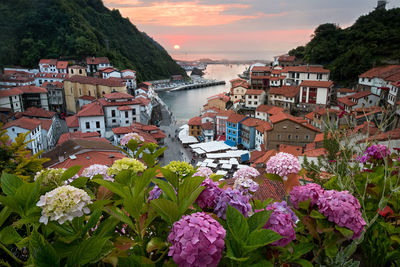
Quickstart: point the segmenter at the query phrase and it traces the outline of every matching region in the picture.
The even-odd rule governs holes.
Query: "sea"
[[[225,85],[221,85],[201,88],[170,92],[158,92],[159,97],[168,105],[175,118],[178,123],[186,123],[191,118],[200,115],[203,105],[207,103],[207,98],[214,95],[224,92],[228,92],[230,88],[230,84],[229,81],[233,79],[238,78],[238,74],[243,73],[250,65],[238,64],[208,64],[203,78],[210,79],[223,80],[227,83]]]

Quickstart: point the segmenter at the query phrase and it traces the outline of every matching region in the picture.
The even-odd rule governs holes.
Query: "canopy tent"
[[[193,148],[193,152],[194,152],[200,155],[203,154],[207,153],[203,150],[199,148],[195,148],[194,150]]]
[[[227,171],[219,170],[216,172],[216,175],[220,175],[225,176],[227,173]]]
[[[240,164],[236,167],[239,169],[247,167],[248,167],[250,166],[244,165],[240,165]]]
[[[219,164],[211,163],[207,163],[207,167],[214,168],[216,168],[218,165]]]
[[[184,144],[189,144],[198,143],[198,141],[196,137],[192,136],[189,135],[189,127],[188,125],[184,125],[180,127],[181,129],[178,135],[179,138],[183,145]]]
[[[239,163],[237,159],[236,158],[232,158],[229,160],[230,164],[235,165],[239,165]]]
[[[230,164],[224,164],[220,167],[223,169],[228,169],[228,170],[232,169],[232,165]]]
[[[213,141],[211,142],[199,143],[191,145],[190,146],[192,149],[199,148],[207,152],[208,153],[212,152],[228,150],[233,148],[229,146],[224,143],[225,142],[219,141]]]
[[[229,164],[229,160],[219,160],[219,163],[222,164]]]
[[[208,163],[212,163],[215,161],[211,159],[205,159],[204,162]]]
[[[232,158],[238,158],[245,154],[247,154],[250,152],[246,150],[240,150],[234,151],[230,150],[223,153],[207,153],[206,156],[207,158],[214,159]]]
[[[197,162],[196,167],[200,167],[203,163],[204,162]]]

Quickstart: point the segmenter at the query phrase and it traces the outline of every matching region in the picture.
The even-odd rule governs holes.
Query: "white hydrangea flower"
[[[234,183],[233,188],[238,190],[242,192],[253,193],[255,193],[259,188],[259,184],[250,178],[244,177],[238,177],[240,178],[236,178]]]
[[[103,179],[106,180],[110,181],[114,181],[114,179],[110,176],[107,174],[108,168],[106,165],[96,164],[94,164],[86,168],[82,171],[82,176],[87,177],[88,177],[91,179],[96,175],[102,175]]]
[[[42,208],[42,215],[39,221],[47,225],[49,219],[52,221],[57,221],[61,224],[68,220],[71,221],[76,217],[80,217],[91,212],[87,206],[87,205],[92,203],[91,199],[87,193],[83,190],[69,185],[64,185],[42,195],[36,205]]]

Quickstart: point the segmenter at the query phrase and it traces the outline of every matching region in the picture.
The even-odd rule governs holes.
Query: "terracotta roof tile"
[[[66,69],[68,66],[68,61],[57,61],[56,68],[59,69]]]
[[[52,118],[55,116],[56,112],[46,110],[42,108],[33,107],[29,107],[21,114],[24,116],[29,117],[46,118]]]
[[[65,142],[71,139],[83,139],[100,137],[100,134],[97,132],[90,132],[84,133],[80,131],[75,131],[77,132],[70,132],[61,134],[61,135],[57,143],[57,145],[60,145]]]
[[[141,105],[142,103],[139,99],[139,98],[131,100],[126,101],[122,101],[114,102],[108,101],[103,98],[101,98],[97,100],[103,107],[106,106],[117,106],[134,105]]]
[[[30,93],[45,93],[49,92],[44,88],[30,85],[26,86],[22,86],[18,87],[15,87],[23,92],[23,94]]]
[[[33,130],[37,128],[42,123],[37,119],[33,119],[25,117],[22,117],[20,118],[7,123],[3,126],[3,129],[6,129],[12,127],[18,127],[29,130]]]
[[[374,77],[385,79],[390,76],[398,72],[400,72],[400,65],[389,65],[385,66],[382,66],[374,68],[371,69],[363,73],[358,77],[362,78],[376,78]]]
[[[317,128],[308,123],[302,118],[293,116],[289,114],[283,112],[272,116],[269,118],[272,124],[274,124],[284,120],[289,120],[305,127],[316,132],[320,132],[321,131]]]
[[[202,124],[202,129],[207,130],[213,130],[214,128],[214,124],[211,122],[207,122]]]
[[[201,117],[197,117],[199,116],[195,117],[194,117],[189,120],[188,125],[196,125],[200,126],[202,124],[201,119]]]
[[[108,58],[106,57],[88,57],[86,58],[86,62],[89,66],[89,64],[96,64],[94,65],[103,64],[109,64],[110,62]]]
[[[232,114],[228,117],[227,121],[228,121],[232,123],[239,123],[241,121],[246,118],[246,116],[234,113],[235,114]]]
[[[65,118],[66,122],[68,128],[79,128],[79,121],[77,116],[75,115],[71,116],[69,116]]]
[[[302,81],[302,84],[301,82],[300,87],[310,87],[325,88],[329,88],[334,85],[332,81]]]
[[[96,100],[96,98],[92,96],[82,95],[84,96],[80,96],[79,99],[90,101],[92,101]]]
[[[279,151],[282,152],[288,153],[293,155],[297,157],[301,155],[302,153],[302,147],[300,146],[296,146],[284,144],[281,144],[279,147]]]
[[[328,153],[325,148],[315,148],[317,149],[308,150],[303,153],[303,156],[312,157],[318,157],[324,155],[326,155]]]
[[[246,91],[246,95],[260,95],[265,92],[263,90],[249,89],[247,90]]]
[[[348,88],[341,88],[337,89],[337,92],[342,93],[355,93],[356,91],[352,89]]]
[[[220,110],[217,114],[217,116],[224,117],[228,117],[233,114],[236,113],[232,110]]]
[[[280,113],[284,111],[284,109],[283,108],[269,105],[260,105],[256,108],[256,112],[263,112],[272,115]]]
[[[269,72],[271,71],[271,67],[269,66],[254,66],[251,71],[254,72]]]
[[[314,118],[314,112],[311,112],[305,115],[306,120],[307,119],[311,120],[311,122]]]
[[[0,90],[0,98],[6,97],[19,95],[23,94],[22,90],[21,90],[17,88],[11,88],[13,89]]]
[[[217,116],[217,113],[209,112],[204,113],[201,117],[203,118],[207,117],[214,118]]]
[[[41,128],[47,130],[47,132],[50,128],[53,122],[53,120],[49,119],[37,119],[39,120],[41,124]]]
[[[57,59],[40,59],[39,64],[47,64],[56,65],[57,63]]]
[[[46,87],[50,86],[61,89],[63,88],[63,83],[58,81],[54,81],[56,82],[46,82],[42,83],[41,87],[48,88]]]
[[[103,109],[99,102],[92,102],[92,103],[85,105],[82,108],[77,114],[78,117],[82,117],[99,116],[104,116],[104,114]]]
[[[119,92],[113,92],[111,93],[102,95],[105,97],[103,98],[110,99],[132,99],[135,97],[127,93]]]
[[[324,68],[321,66],[315,66],[304,65],[300,66],[291,66],[285,67],[283,72],[295,72],[312,73],[330,73],[330,71],[329,70]]]
[[[260,120],[262,121],[257,125],[256,130],[260,132],[261,133],[263,133],[272,129],[272,127],[270,123],[265,121]]]
[[[283,86],[279,87],[274,87],[270,88],[269,93],[269,94],[282,95],[286,97],[294,97],[299,94],[300,88],[301,87],[295,86]]]
[[[358,103],[356,103],[351,100],[351,96],[344,96],[346,97],[337,98],[337,102],[347,106],[350,107],[355,105]]]
[[[243,121],[242,122],[243,125],[250,127],[255,127],[262,124],[263,121],[259,119],[253,118],[248,118]]]
[[[64,80],[69,81],[75,83],[86,84],[97,85],[101,85],[111,87],[115,86],[116,87],[125,87],[125,81],[122,79],[117,78],[115,79],[104,79],[92,77],[83,76],[79,75],[74,75]]]

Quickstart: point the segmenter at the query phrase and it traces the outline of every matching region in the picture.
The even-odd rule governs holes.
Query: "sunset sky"
[[[129,17],[132,23],[164,46],[174,58],[185,59],[208,57],[215,59],[271,59],[275,55],[285,53],[292,48],[307,43],[316,26],[320,24],[330,22],[335,23],[342,27],[350,26],[360,15],[368,14],[376,6],[377,0],[235,0],[230,1],[216,0],[163,0],[103,0],[106,6],[111,9],[119,9],[123,17]],[[386,7],[391,8],[399,6],[399,0],[392,0]]]

